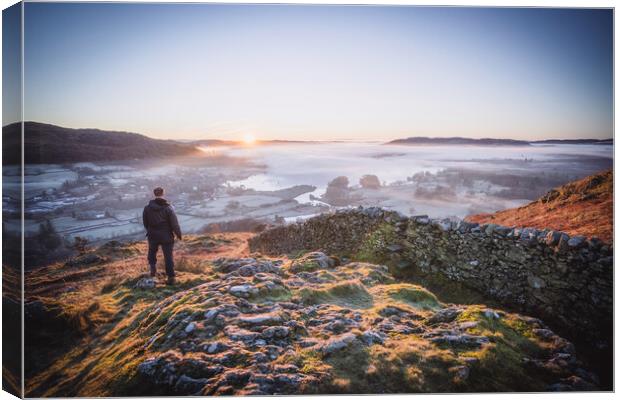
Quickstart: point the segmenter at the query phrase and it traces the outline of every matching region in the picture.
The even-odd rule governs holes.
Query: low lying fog
[[[332,143],[294,143],[206,148],[201,156],[172,160],[66,164],[62,165],[27,165],[25,178],[26,236],[35,236],[50,230],[48,223],[69,247],[77,236],[95,242],[124,238],[143,239],[142,209],[151,197],[153,186],[164,186],[167,192],[166,196],[174,205],[185,233],[194,233],[209,230],[248,230],[264,223],[285,223],[343,207],[380,206],[412,215],[426,214],[434,218],[455,217],[519,206],[537,198],[552,188],[578,178],[612,167],[612,145],[541,145],[521,147],[487,147],[411,146],[336,142]],[[3,208],[6,232],[18,234],[21,225],[19,209],[20,177],[18,167],[3,169]]]
[[[254,175],[245,180],[230,183],[258,190],[275,190],[301,184],[315,185],[314,198],[324,195],[329,182],[339,176],[345,176],[349,183],[349,196],[331,201],[334,205],[379,205],[410,214],[428,214],[433,217],[464,216],[471,213],[490,212],[523,204],[535,199],[554,187],[612,166],[612,145],[536,145],[520,147],[448,146],[418,146],[384,145],[373,143],[322,143],[318,144],[286,144],[223,149],[227,154],[246,157],[267,166],[264,173]],[[381,185],[377,188],[361,188],[359,181],[364,175],[376,175]],[[303,201],[310,199],[308,194],[297,199]]]

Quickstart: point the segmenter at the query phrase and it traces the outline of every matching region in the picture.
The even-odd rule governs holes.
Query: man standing
[[[164,256],[166,273],[168,278],[167,283],[171,285],[175,283],[175,278],[173,254],[174,236],[182,241],[182,235],[177,217],[171,204],[163,198],[164,192],[164,188],[158,187],[153,190],[155,197],[144,209],[143,214],[143,222],[144,226],[147,231],[148,245],[148,260],[150,267],[150,273],[153,278],[156,274],[156,269],[157,253],[160,245]]]

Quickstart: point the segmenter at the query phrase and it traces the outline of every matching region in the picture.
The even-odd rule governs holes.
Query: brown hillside
[[[500,211],[492,214],[482,214],[467,216],[466,221],[481,223],[494,223],[507,226],[524,227],[534,227],[540,229],[551,229],[563,231],[571,235],[583,235],[589,237],[595,236],[607,242],[613,242],[613,170],[608,170],[567,184],[552,190],[539,199],[522,207]]]

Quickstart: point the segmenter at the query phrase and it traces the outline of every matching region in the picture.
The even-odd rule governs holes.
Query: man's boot
[[[151,278],[155,278],[156,276],[156,266],[152,265],[150,267],[150,276]]]
[[[174,285],[176,283],[175,278],[174,276],[169,276],[167,280],[167,284],[170,285]]]

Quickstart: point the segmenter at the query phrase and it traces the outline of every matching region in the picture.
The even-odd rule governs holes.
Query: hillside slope
[[[111,131],[106,131],[95,129],[73,129],[35,122],[25,122],[24,129],[25,160],[27,164],[88,162],[145,159],[157,157],[171,157],[192,155],[198,152],[195,146],[167,140],[157,140],[135,133]],[[3,127],[3,164],[20,164],[20,152],[14,150],[20,148],[21,132],[20,124],[15,123]]]
[[[610,169],[598,174],[555,188],[539,199],[519,208],[505,210],[490,214],[481,214],[469,216],[465,220],[482,224],[494,223],[507,226],[524,227],[545,228],[563,231],[571,235],[583,235],[591,238],[595,236],[607,242],[612,242],[613,238],[613,173]]]
[[[32,397],[162,395],[192,395],[343,393],[596,390],[598,380],[576,357],[574,345],[551,331],[542,320],[479,305],[449,304],[422,286],[397,280],[384,265],[340,259],[317,251],[273,258],[248,253],[245,234],[188,237],[177,248],[178,285],[173,286],[145,277],[145,244],[112,242],[71,260],[27,273],[26,280],[27,295],[26,316],[27,347],[26,394]]]
[[[385,144],[398,145],[444,145],[461,146],[465,145],[486,146],[528,146],[535,144],[549,145],[554,144],[585,145],[613,145],[613,139],[555,139],[532,141],[509,139],[482,138],[480,139],[460,137],[424,137],[419,136],[396,139],[388,142]]]

